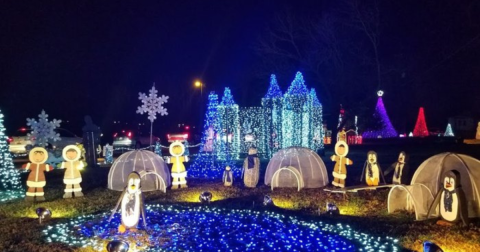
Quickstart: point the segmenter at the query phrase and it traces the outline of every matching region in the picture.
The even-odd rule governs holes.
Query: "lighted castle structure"
[[[202,140],[202,152],[209,152],[218,160],[238,159],[240,153],[246,153],[251,146],[256,147],[261,155],[269,158],[279,149],[292,146],[301,146],[316,150],[323,148],[322,106],[317,97],[315,89],[307,89],[302,75],[299,71],[287,91],[283,96],[278,84],[275,75],[271,75],[269,88],[266,95],[262,98],[261,107],[240,107],[234,102],[233,97],[229,88],[225,88],[222,101],[218,104],[218,96],[212,92],[209,96],[209,102],[206,114],[204,129],[204,136]]]

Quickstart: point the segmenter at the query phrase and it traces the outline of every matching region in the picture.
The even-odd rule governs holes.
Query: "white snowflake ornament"
[[[48,122],[48,113],[47,115],[43,109],[40,115],[39,113],[39,117],[38,121],[32,118],[27,118],[27,126],[31,126],[30,127],[32,131],[27,135],[31,140],[35,142],[35,145],[46,147],[50,140],[54,142],[61,140],[59,133],[55,132],[56,128],[60,127],[61,120],[53,119],[53,121]]]
[[[148,97],[145,93],[139,93],[139,98],[142,102],[143,104],[137,108],[137,112],[138,114],[142,114],[146,113],[148,114],[148,118],[152,123],[156,119],[156,115],[157,113],[161,115],[162,116],[168,115],[167,109],[163,106],[163,104],[168,102],[168,96],[163,95],[159,97],[157,95],[158,91],[155,89],[155,85],[154,84],[150,90],[149,89],[149,93]]]

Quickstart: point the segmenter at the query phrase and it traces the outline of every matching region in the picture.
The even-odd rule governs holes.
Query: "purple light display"
[[[392,138],[398,136],[396,131],[390,121],[385,108],[382,98],[383,92],[378,90],[378,98],[374,114],[375,127],[364,132],[362,135],[363,138]]]

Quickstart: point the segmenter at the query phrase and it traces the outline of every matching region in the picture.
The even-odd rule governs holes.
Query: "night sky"
[[[134,113],[139,105],[138,92],[148,92],[154,81],[160,94],[168,95],[170,99],[166,106],[170,115],[155,120],[156,131],[162,131],[178,123],[200,124],[202,107],[206,108],[207,96],[210,90],[222,95],[224,86],[230,86],[236,102],[241,106],[258,106],[268,87],[270,73],[277,73],[280,86],[284,92],[298,70],[304,71],[307,86],[316,88],[330,128],[334,126],[340,103],[348,110],[372,115],[376,99],[376,86],[371,84],[375,71],[368,58],[363,61],[350,61],[346,55],[341,61],[349,68],[346,81],[352,86],[335,97],[327,97],[318,82],[325,81],[333,93],[339,87],[333,82],[336,72],[326,69],[319,72],[319,78],[309,73],[308,67],[303,63],[288,61],[283,66],[269,67],[274,59],[264,52],[257,50],[260,40],[268,37],[268,27],[275,27],[275,18],[287,12],[299,18],[310,17],[315,18],[339,12],[335,1],[246,1],[125,1],[113,3],[109,1],[53,1],[48,3],[37,1],[2,1],[0,11],[0,108],[4,114],[8,132],[26,124],[26,117],[36,118],[43,108],[50,117],[67,121],[63,126],[79,133],[85,115],[91,115],[94,122],[107,131],[113,130],[113,121],[134,122],[148,122],[146,116]],[[385,91],[384,102],[395,127],[400,131],[412,131],[419,107],[424,105],[428,125],[444,130],[449,116],[466,115],[479,119],[480,114],[480,38],[480,1],[468,1],[454,6],[446,1],[385,1],[381,5],[381,26],[380,58],[384,67],[382,87]],[[198,78],[205,83],[202,97],[192,84]],[[346,31],[344,36],[352,41],[365,39],[360,32],[352,35]],[[360,50],[370,51],[366,42]],[[309,45],[309,49],[323,47]]]

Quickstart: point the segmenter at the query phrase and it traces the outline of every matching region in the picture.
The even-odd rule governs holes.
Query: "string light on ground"
[[[82,216],[67,222],[49,226],[44,229],[43,233],[47,242],[61,242],[73,247],[90,247],[98,251],[104,250],[108,242],[112,240],[123,240],[130,243],[131,250],[137,251],[304,251],[399,251],[396,240],[390,237],[381,237],[373,236],[353,230],[350,226],[341,224],[333,225],[317,221],[308,220],[271,211],[263,211],[226,209],[203,205],[198,207],[170,205],[146,205],[147,229],[140,228],[137,232],[128,232],[121,235],[116,232],[117,228],[120,223],[120,217],[118,213],[110,223],[107,222],[110,213]]]

